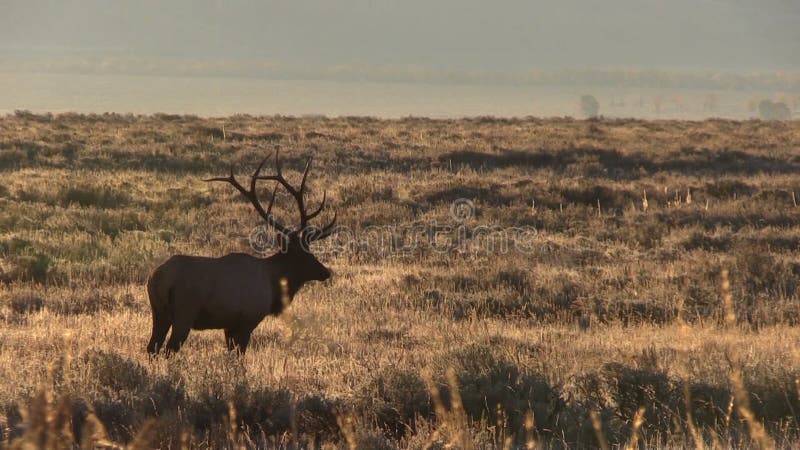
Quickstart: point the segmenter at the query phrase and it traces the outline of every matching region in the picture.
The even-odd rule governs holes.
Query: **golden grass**
[[[793,194],[800,191],[800,124],[726,121],[682,122],[469,119],[452,121],[249,117],[206,119],[166,116],[18,116],[0,118],[0,380],[0,445],[50,447],[209,448],[596,448],[719,448],[791,448],[798,445],[800,342],[798,303],[800,216]],[[319,257],[336,272],[330,283],[305,287],[282,318],[266,320],[256,331],[245,359],[226,354],[221,332],[194,332],[175,359],[149,359],[144,351],[151,323],[143,281],[160,261],[175,252],[217,256],[232,251],[250,251],[247,238],[258,217],[231,191],[198,180],[225,172],[231,162],[244,174],[279,145],[290,175],[312,153],[315,157],[314,199],[326,188],[342,223],[360,230],[372,226],[450,223],[450,202],[463,197],[475,203],[476,215],[466,225],[533,226],[538,232],[529,252],[440,253],[423,247],[398,256],[369,246]],[[720,289],[722,269],[729,269],[729,287]]]

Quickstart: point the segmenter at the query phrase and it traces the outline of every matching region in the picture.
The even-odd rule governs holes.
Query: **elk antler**
[[[327,197],[326,192],[323,192],[323,198],[318,208],[311,213],[307,213],[304,199],[307,177],[311,167],[312,158],[309,159],[304,170],[299,190],[295,188],[283,177],[278,152],[276,151],[275,157],[276,175],[259,175],[269,156],[263,159],[251,177],[249,190],[244,188],[235,178],[232,166],[229,176],[205,179],[206,182],[220,181],[230,183],[244,196],[250,201],[256,210],[269,225],[286,237],[300,236],[308,243],[328,237],[332,232],[336,221],[336,212],[330,223],[321,229],[308,227],[308,222],[320,214],[326,203]],[[300,225],[298,229],[294,230],[286,226],[275,218],[271,213],[277,191],[278,185],[282,186],[294,197],[300,213]],[[256,191],[256,184],[258,180],[267,180],[276,181],[270,202],[266,210],[258,199]]]
[[[275,160],[276,174],[257,176],[256,178],[260,180],[267,180],[276,181],[276,189],[278,184],[282,185],[294,198],[298,208],[300,216],[300,225],[298,230],[308,243],[327,237],[332,233],[336,220],[336,212],[330,223],[321,229],[309,228],[309,222],[320,214],[326,203],[327,197],[326,191],[323,191],[323,198],[317,209],[310,213],[307,212],[304,197],[307,179],[311,166],[313,158],[309,158],[304,169],[299,190],[292,186],[283,176],[279,156],[279,151],[276,151]]]
[[[229,177],[218,177],[202,180],[206,182],[213,182],[217,181],[231,183],[244,197],[248,199],[262,218],[272,227],[280,233],[288,237],[293,231],[275,218],[271,213],[274,202],[277,189],[277,184],[273,190],[272,196],[269,205],[265,211],[257,196],[256,185],[260,173],[269,156],[266,156],[261,162],[251,177],[249,190],[244,188],[236,179],[233,173],[233,168],[231,165]]]

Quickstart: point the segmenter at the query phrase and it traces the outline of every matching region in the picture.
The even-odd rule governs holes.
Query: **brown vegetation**
[[[799,445],[800,301],[800,124],[753,121],[653,122],[632,120],[506,119],[484,118],[442,121],[419,119],[232,117],[208,120],[185,116],[37,115],[22,113],[0,119],[0,394],[0,447],[24,442],[57,449],[78,442],[138,447],[289,447],[412,448],[533,446],[581,448],[601,446],[793,447]],[[340,223],[356,230],[385,225],[452,224],[451,202],[468,198],[475,206],[474,216],[464,222],[468,238],[478,226],[533,227],[538,231],[528,251],[445,252],[422,246],[400,253],[372,245],[355,245],[340,253],[315,252],[336,274],[327,285],[302,290],[283,318],[265,321],[254,332],[247,355],[242,360],[219,345],[219,331],[194,333],[174,359],[150,358],[143,352],[151,326],[144,282],[159,262],[176,253],[218,256],[234,251],[251,252],[248,236],[257,219],[236,191],[201,182],[231,163],[249,172],[262,155],[281,148],[287,175],[298,179],[305,158],[314,155],[317,185],[325,186]],[[279,198],[277,209],[291,215],[292,202]],[[721,288],[723,269],[729,269],[729,287]]]

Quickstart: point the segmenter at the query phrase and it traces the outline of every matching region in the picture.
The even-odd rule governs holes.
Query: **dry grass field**
[[[21,112],[0,118],[0,448],[185,448],[714,448],[797,448],[800,444],[800,135],[799,122],[668,121],[474,118],[462,120],[252,117],[205,119],[187,116],[39,115]],[[286,172],[295,182],[306,158],[314,155],[311,198],[318,201],[325,190],[345,232],[320,245],[317,256],[336,273],[330,281],[305,286],[283,317],[266,319],[257,329],[245,358],[226,353],[221,331],[193,332],[181,352],[171,358],[147,358],[151,314],[144,286],[150,272],[168,256],[179,253],[218,256],[234,251],[253,252],[248,236],[261,219],[229,185],[203,183],[201,179],[225,174],[231,164],[244,176],[275,149],[280,149]],[[527,235],[508,234],[504,245],[489,245],[476,229],[528,229]],[[436,224],[435,240],[391,247],[409,228],[422,238]],[[456,222],[450,206],[463,198],[475,207]],[[296,214],[284,195],[278,213],[292,222]],[[722,270],[729,270],[730,289],[722,289]]]

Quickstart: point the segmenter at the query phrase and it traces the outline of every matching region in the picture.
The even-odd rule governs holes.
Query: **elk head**
[[[327,194],[323,191],[323,197],[319,206],[313,212],[308,212],[305,202],[305,196],[308,176],[312,161],[311,157],[306,163],[299,188],[295,188],[284,178],[278,152],[275,153],[275,165],[276,173],[272,175],[262,175],[261,172],[269,157],[264,158],[250,178],[249,190],[245,188],[238,182],[233,174],[233,168],[227,177],[217,177],[203,180],[209,182],[226,182],[232,185],[248,200],[263,219],[278,235],[280,239],[280,250],[287,264],[298,269],[299,283],[314,280],[323,281],[329,278],[331,274],[330,270],[320,263],[310,250],[311,243],[329,237],[333,231],[336,221],[336,212],[328,224],[321,228],[309,224],[315,218],[322,212],[327,200]],[[281,186],[294,198],[299,214],[299,225],[295,227],[287,226],[272,214],[272,209],[276,198],[277,190]],[[274,181],[275,185],[268,205],[265,210],[257,195],[257,184],[258,180],[267,181]]]

